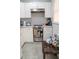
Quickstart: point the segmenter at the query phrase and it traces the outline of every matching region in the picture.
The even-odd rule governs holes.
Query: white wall
[[[53,32],[57,34],[59,34],[59,0],[52,0],[52,18],[53,28]]]
[[[54,11],[52,12],[54,12],[53,15],[53,20],[54,18],[53,22],[55,23],[59,23],[59,0],[53,0],[52,3],[53,3],[53,7],[52,7]]]
[[[39,2],[27,3],[22,3],[21,1],[20,6],[20,14],[21,12],[20,17],[22,18],[26,17],[27,18],[31,18],[31,9],[35,9],[36,7],[36,9],[40,8],[45,9],[45,17],[48,18],[46,17],[51,17],[51,9],[52,11],[51,6],[51,2]]]

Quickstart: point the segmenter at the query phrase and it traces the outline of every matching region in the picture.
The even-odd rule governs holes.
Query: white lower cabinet
[[[45,26],[44,28],[43,39],[44,41],[50,37],[51,36],[52,36],[53,29],[52,26]]]
[[[21,41],[20,39],[21,43],[21,47],[22,46],[24,42],[33,42],[33,28],[31,27],[23,27],[25,28],[21,28],[20,31],[20,37]]]

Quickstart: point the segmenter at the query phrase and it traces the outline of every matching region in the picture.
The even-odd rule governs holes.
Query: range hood
[[[46,10],[42,9],[31,9],[31,12],[44,12]]]

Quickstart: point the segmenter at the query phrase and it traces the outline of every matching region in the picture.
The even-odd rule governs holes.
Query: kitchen
[[[32,0],[34,1],[28,0],[30,1],[26,0],[28,1],[24,0],[21,0],[20,5],[20,14],[21,12],[20,17],[20,31],[21,41],[20,39],[21,43],[21,48],[23,46],[25,42],[32,42],[30,43],[39,42],[46,41],[46,39],[48,39],[51,35],[52,37],[53,32],[57,33],[58,35],[58,30],[53,31],[53,24],[55,27],[55,29],[58,29],[58,24],[54,24],[53,21],[52,12],[53,14],[52,9],[52,5],[51,0],[47,1],[49,0],[39,1],[41,0],[37,1],[39,0]]]

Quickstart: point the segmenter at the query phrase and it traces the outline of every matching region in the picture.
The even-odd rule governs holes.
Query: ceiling
[[[51,2],[51,0],[19,0],[22,2]]]

